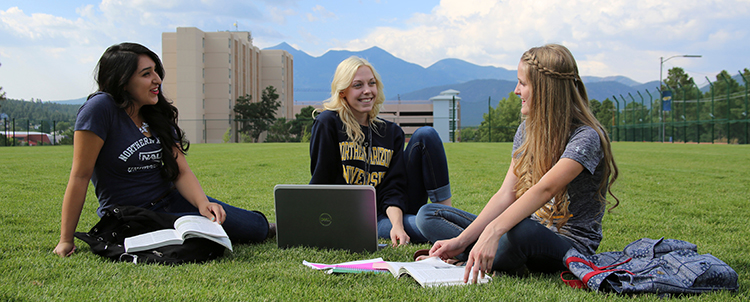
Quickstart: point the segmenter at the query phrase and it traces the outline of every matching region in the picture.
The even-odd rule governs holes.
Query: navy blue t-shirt
[[[78,112],[75,127],[76,131],[86,130],[92,132],[101,138],[104,143],[98,155],[91,180],[94,186],[100,205],[97,211],[99,217],[103,215],[102,209],[117,205],[127,205],[142,206],[163,196],[172,186],[171,182],[164,180],[160,174],[161,168],[162,148],[159,138],[145,136],[136,126],[124,109],[118,108],[111,96],[104,93],[98,93],[83,104]]]

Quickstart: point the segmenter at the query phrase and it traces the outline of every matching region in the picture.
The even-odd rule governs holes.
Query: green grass
[[[524,278],[501,276],[488,285],[425,289],[412,280],[398,280],[386,274],[329,275],[303,267],[302,260],[330,263],[378,257],[391,261],[409,261],[413,252],[429,245],[416,245],[385,249],[369,255],[301,248],[278,250],[273,240],[255,245],[240,245],[221,259],[206,263],[177,266],[137,265],[110,262],[92,254],[86,244],[77,240],[78,250],[72,257],[62,259],[50,253],[59,237],[59,213],[72,158],[72,147],[68,146],[41,147],[0,147],[0,199],[3,209],[0,216],[0,299],[13,301],[66,300],[398,300],[584,301],[605,298],[616,300],[658,300],[653,294],[624,297],[568,288],[556,275],[534,275]],[[613,148],[622,174],[614,189],[622,204],[604,218],[604,239],[598,252],[621,250],[626,244],[643,237],[681,239],[696,243],[700,252],[713,254],[733,267],[740,275],[739,293],[720,292],[682,298],[694,300],[729,301],[750,299],[750,168],[750,146],[641,143],[614,143]],[[192,146],[188,160],[207,194],[237,206],[262,211],[273,221],[272,187],[279,183],[306,183],[309,179],[308,145],[291,144],[205,144]],[[507,143],[462,143],[446,145],[455,206],[476,213],[499,187],[509,164],[511,145]],[[98,221],[95,211],[97,202],[91,185],[78,231],[86,231]]]

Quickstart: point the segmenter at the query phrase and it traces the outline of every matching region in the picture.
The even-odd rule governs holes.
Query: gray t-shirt
[[[601,223],[605,207],[596,196],[606,194],[606,189],[602,192],[597,192],[604,173],[604,167],[600,163],[603,157],[599,135],[594,129],[588,126],[582,126],[574,129],[563,153],[561,158],[570,158],[581,164],[585,169],[567,185],[567,193],[570,203],[568,209],[571,216],[565,225],[559,231],[555,226],[554,222],[550,229],[558,234],[571,240],[574,246],[579,252],[590,255],[595,253],[603,236],[602,232]],[[519,148],[525,138],[525,121],[520,124],[514,138],[513,153]],[[541,218],[535,213],[530,217],[534,220],[541,222]],[[552,199],[547,205],[552,205]]]

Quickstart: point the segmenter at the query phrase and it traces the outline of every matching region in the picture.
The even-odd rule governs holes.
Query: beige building
[[[237,98],[251,94],[253,102],[261,100],[262,90],[269,86],[275,86],[281,105],[277,111],[277,117],[293,118],[293,58],[288,52],[281,50],[262,50],[252,45],[252,33],[244,31],[205,32],[193,27],[178,27],[175,32],[166,32],[162,34],[162,57],[166,74],[162,87],[168,98],[172,100],[179,111],[179,122],[191,143],[220,143],[228,132],[231,143],[239,141],[234,109]]]

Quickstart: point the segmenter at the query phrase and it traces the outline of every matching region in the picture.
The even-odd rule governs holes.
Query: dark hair
[[[164,68],[160,59],[154,52],[139,44],[127,42],[111,46],[104,52],[96,67],[95,79],[98,85],[98,91],[109,94],[120,108],[127,110],[133,110],[133,97],[124,89],[137,70],[139,55],[147,55],[155,64],[155,72],[164,80]],[[163,178],[172,181],[176,180],[179,175],[179,168],[176,160],[177,154],[172,153],[176,146],[180,153],[185,154],[189,148],[189,143],[177,123],[178,117],[178,110],[172,103],[165,98],[161,86],[158,95],[158,102],[154,105],[145,105],[140,108],[140,112],[145,122],[147,122],[153,135],[159,138],[164,156],[162,156],[162,167],[161,174]]]

